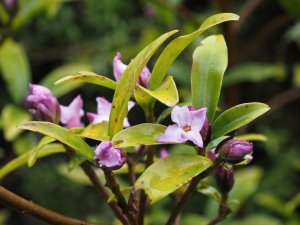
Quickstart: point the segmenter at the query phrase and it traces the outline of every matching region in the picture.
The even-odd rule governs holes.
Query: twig
[[[135,184],[136,178],[134,167],[134,163],[132,159],[131,158],[127,156],[126,159],[126,161],[128,166],[128,170],[130,182],[132,186]]]
[[[215,164],[209,168],[192,179],[187,189],[178,203],[172,213],[166,224],[167,225],[172,225],[177,217],[181,212],[185,206],[187,202],[192,195],[195,191],[200,180],[201,180],[206,177],[215,169],[218,164]]]
[[[210,221],[207,225],[214,225],[223,220],[224,220],[231,211],[229,207],[227,205],[228,196],[227,195],[223,195],[219,206],[219,212],[217,217]]]
[[[104,173],[106,180],[107,183],[106,184],[111,190],[115,196],[118,204],[126,215],[131,225],[137,225],[137,223],[134,216],[130,210],[120,189],[119,185],[116,181],[113,173],[111,169],[105,168],[103,168]]]
[[[22,214],[30,216],[41,220],[50,224],[61,225],[97,225],[95,224],[80,220],[62,215],[58,213],[45,208],[25,199],[19,196],[0,186],[0,202],[8,207],[9,207],[16,211],[20,212]]]
[[[106,202],[108,201],[109,195],[99,179],[96,174],[94,170],[88,163],[89,162],[85,162],[81,164],[81,167],[85,173],[87,175],[97,191],[104,200]],[[129,224],[128,220],[127,219],[122,212],[121,208],[114,202],[112,201],[107,203],[114,213],[117,218],[124,224]]]

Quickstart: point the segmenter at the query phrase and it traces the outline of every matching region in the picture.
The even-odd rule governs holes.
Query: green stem
[[[10,208],[21,213],[22,214],[30,216],[51,224],[62,225],[96,225],[96,224],[83,221],[73,218],[65,216],[45,208],[23,198],[19,196],[0,186],[0,202]]]

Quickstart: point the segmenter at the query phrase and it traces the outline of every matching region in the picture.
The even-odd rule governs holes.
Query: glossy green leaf
[[[111,138],[118,132],[122,129],[123,125],[124,118],[125,118],[128,111],[128,102],[130,98],[133,94],[137,81],[141,72],[157,49],[165,42],[167,38],[168,38],[172,35],[178,31],[176,30],[162,35],[147,46],[133,59],[124,72],[121,77],[117,85],[114,95],[112,103],[112,108],[110,113],[109,126],[108,133]]]
[[[168,106],[173,106],[177,104],[179,100],[179,98],[177,88],[172,76],[168,76],[165,80],[160,87],[153,91],[150,90],[139,85],[138,86],[139,89],[141,89],[149,95],[156,99],[162,103]]]
[[[53,138],[48,136],[44,136],[40,141],[36,147],[36,148],[32,153],[28,159],[27,165],[29,166],[27,167],[31,167],[35,164],[38,157],[39,151],[46,145],[53,142],[54,141],[56,140],[54,139]]]
[[[91,124],[84,128],[81,128],[74,130],[74,134],[75,133],[83,137],[84,137],[100,141],[106,141],[110,140],[110,139],[107,133],[108,126],[108,122],[106,121],[96,124]],[[73,132],[73,129],[72,130]]]
[[[96,74],[96,73],[85,71],[81,71],[74,75],[70,75],[65,77],[61,79],[56,81],[55,84],[56,85],[64,83],[79,83],[77,84],[85,83],[89,83],[98,85],[106,87],[111,89],[115,89],[116,87],[116,82],[104,76]]]
[[[222,136],[244,125],[249,123],[266,112],[271,108],[266,104],[253,102],[254,103],[246,103],[235,106],[229,109],[224,112],[213,122],[212,127],[212,139],[214,139]]]
[[[2,75],[12,99],[19,104],[21,102],[28,92],[28,85],[31,79],[31,74],[27,57],[26,53],[22,46],[11,39],[6,39],[4,43],[0,46],[0,67]]]
[[[251,133],[249,134],[245,134],[236,136],[235,138],[238,140],[253,141],[261,141],[266,142],[268,139],[265,135],[256,133]]]
[[[5,165],[0,168],[0,179],[1,179],[8,174],[13,171],[26,164],[29,158],[33,153],[36,150],[34,149],[30,151],[29,151],[10,161]],[[40,150],[36,158],[41,158],[46,156],[54,154],[59,153],[65,152],[63,145],[59,144],[49,144],[42,147],[41,152]]]
[[[121,131],[114,136],[112,140],[113,141],[115,146],[120,147],[125,147],[143,145],[154,145],[161,144],[157,142],[157,138],[165,131],[166,127],[160,124],[144,123],[145,124],[141,124],[134,126],[130,127]]]
[[[33,122],[28,122],[21,125],[19,127],[23,129],[29,130],[43,134],[51,137],[67,145],[72,148],[85,157],[89,160],[93,162],[94,153],[91,147],[84,141],[81,138],[74,134],[69,130],[58,125],[51,123],[47,122],[43,122],[31,121]]]
[[[164,197],[178,188],[189,181],[195,176],[209,168],[212,164],[211,160],[202,156],[196,155],[173,155],[168,157],[161,159],[155,162],[145,170],[143,174],[139,177],[134,186],[137,189],[143,189],[147,194],[152,202],[153,203]]]
[[[283,65],[279,64],[262,63],[254,62],[248,62],[240,64],[239,64],[228,71],[224,77],[223,86],[228,86],[239,83],[244,82],[258,82],[271,78],[279,79],[283,79],[285,74],[285,70]]]
[[[230,136],[221,136],[221,137],[214,139],[211,141],[209,143],[206,148],[208,150],[215,148],[216,148],[219,143],[225,139],[229,137]]]
[[[7,141],[11,141],[15,139],[22,131],[22,130],[17,127],[19,124],[24,123],[30,120],[31,119],[31,115],[25,110],[16,106],[12,105],[7,105],[3,108],[2,113],[2,119],[3,125],[4,137]]]
[[[224,73],[227,67],[228,62],[228,58],[227,47],[223,35],[213,35],[204,39],[199,47],[196,48],[193,55],[193,63],[191,75],[191,80],[192,100],[194,108],[203,107],[208,107],[207,115],[208,121],[212,123],[219,99],[222,83]]]
[[[76,88],[77,88],[82,85],[81,83],[69,82],[64,83],[60,85],[56,85],[54,84],[57,80],[66,78],[66,75],[73,74],[77,73],[78,71],[85,70],[92,70],[92,66],[88,64],[68,64],[62,66],[55,69],[45,76],[45,77],[40,83],[40,84],[49,88],[56,97],[59,97],[70,92]]]
[[[181,36],[177,38],[170,42],[161,54],[158,59],[153,69],[151,78],[150,83],[150,89],[153,90],[160,86],[161,82],[162,82],[167,71],[170,66],[180,53],[194,40],[202,33],[208,29],[216,25],[227,21],[238,20],[239,16],[235,14],[229,13],[220,13],[222,14],[217,14],[210,17],[206,20],[203,23],[199,28],[199,29],[192,33],[187,35]]]

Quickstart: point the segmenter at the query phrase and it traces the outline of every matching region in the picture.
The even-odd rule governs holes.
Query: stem
[[[111,209],[114,213],[117,218],[124,224],[129,224],[127,219],[123,214],[121,208],[114,202],[113,201],[109,202],[107,200],[109,199],[109,195],[105,188],[102,184],[97,175],[91,166],[88,162],[85,162],[81,164],[81,167],[92,183],[97,191],[100,195],[107,203]]]
[[[96,225],[96,224],[83,221],[73,218],[65,216],[45,208],[25,199],[19,196],[0,186],[0,202],[8,207],[9,207],[16,211],[20,212],[22,214],[30,216],[41,220],[50,224],[61,225]]]
[[[134,186],[136,179],[136,177],[134,169],[134,163],[132,159],[132,157],[131,159],[128,155],[126,158],[126,161],[128,166],[128,170],[130,182],[132,186]]]
[[[231,212],[230,208],[227,205],[228,195],[223,195],[219,206],[219,212],[217,217],[210,221],[207,225],[214,225],[221,221],[225,219],[227,215]]]
[[[216,168],[218,164],[214,164],[214,165],[198,175],[192,179],[187,189],[180,200],[177,204],[170,217],[166,224],[167,225],[172,225],[177,217],[181,212],[185,206],[187,202],[192,195],[195,191],[200,180],[201,180],[206,177]]]
[[[137,223],[134,216],[129,209],[129,208],[121,191],[120,188],[119,184],[116,181],[113,173],[112,170],[111,170],[107,168],[103,168],[107,184],[106,182],[106,184],[111,190],[115,196],[117,200],[118,204],[126,215],[131,225],[137,225]]]

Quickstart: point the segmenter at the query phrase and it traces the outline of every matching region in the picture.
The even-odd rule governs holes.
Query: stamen
[[[183,127],[183,129],[186,133],[187,132],[191,130],[191,127],[190,126],[187,126]]]

